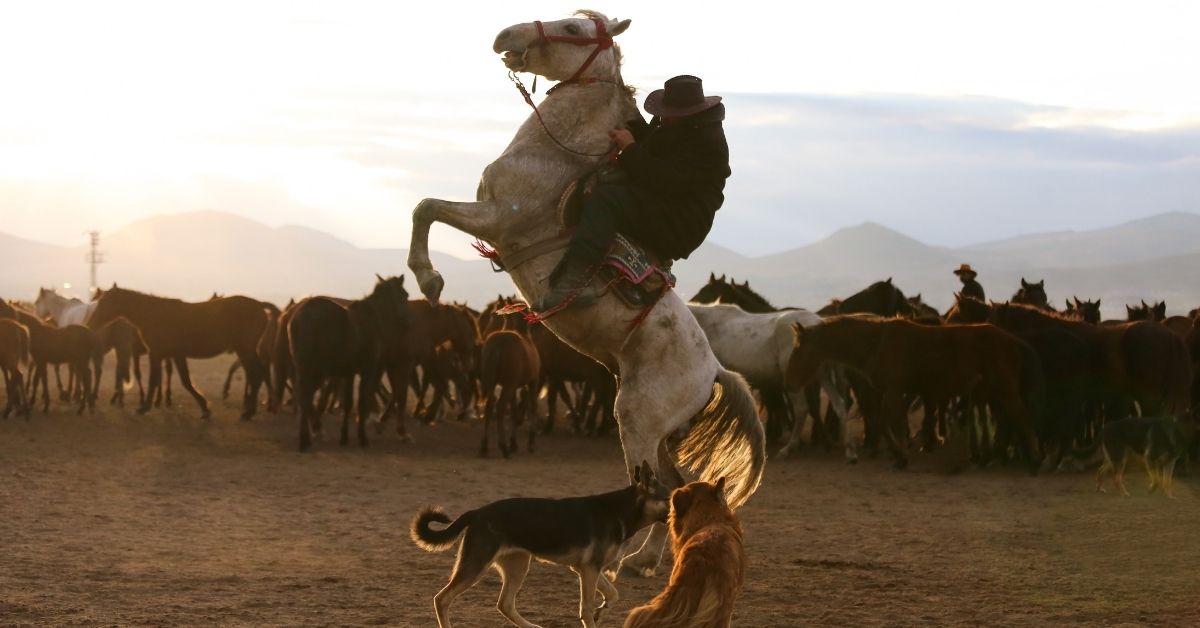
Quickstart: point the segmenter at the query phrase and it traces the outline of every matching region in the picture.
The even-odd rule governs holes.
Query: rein
[[[552,35],[546,35],[542,21],[534,21],[538,34],[538,39],[531,45],[538,46],[553,42],[583,46],[595,44],[596,46],[584,62],[569,79],[558,84],[546,92],[548,97],[561,86],[568,84],[580,84],[584,85],[600,82],[618,85],[615,81],[602,79],[580,78],[602,51],[612,48],[614,44],[612,36],[608,34],[604,21],[594,17],[592,20],[596,27],[596,37],[583,37]],[[514,71],[509,70],[508,76],[517,88],[524,100],[531,108],[547,136],[561,149],[575,155],[587,157],[604,157],[610,155],[611,149],[598,153],[583,152],[572,149],[557,139],[547,126],[537,106],[533,101],[529,91]]]

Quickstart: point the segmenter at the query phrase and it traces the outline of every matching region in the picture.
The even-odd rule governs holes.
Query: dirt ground
[[[194,403],[176,386],[176,407],[142,416],[105,405],[95,415],[78,417],[60,406],[47,416],[0,422],[0,625],[332,625],[435,626],[431,599],[449,575],[453,553],[426,554],[408,541],[407,525],[419,506],[438,503],[454,514],[504,496],[577,496],[619,488],[624,480],[618,441],[559,433],[540,440],[537,453],[508,460],[477,458],[480,425],[452,422],[414,428],[415,444],[401,444],[391,430],[366,449],[337,446],[331,417],[315,453],[297,454],[295,419],[262,414],[250,423],[238,423],[236,403],[219,401],[217,392],[229,359],[194,362],[199,387],[214,400],[214,419],[200,420]],[[1132,498],[1095,494],[1090,474],[1061,474],[1031,478],[1017,469],[995,469],[945,477],[918,454],[908,471],[894,472],[884,459],[848,466],[835,454],[807,450],[797,459],[769,461],[763,487],[741,512],[750,564],[735,626],[1086,626],[1200,625],[1200,480],[1180,479],[1175,500],[1146,494],[1144,472],[1129,473]],[[546,626],[576,626],[577,580],[564,568],[535,563],[519,602],[527,619]],[[493,606],[500,586],[494,572],[457,601],[452,616],[460,626],[507,626]],[[647,600],[665,584],[668,564],[654,578],[623,577],[618,583],[622,598],[600,625],[619,626],[628,609]]]

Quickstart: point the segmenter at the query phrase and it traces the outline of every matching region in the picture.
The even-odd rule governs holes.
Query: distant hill
[[[1102,298],[1106,317],[1124,316],[1123,304],[1165,298],[1172,314],[1200,305],[1200,214],[1170,213],[1093,231],[1034,234],[955,249],[931,246],[872,222],[842,229],[819,241],[780,254],[751,258],[709,242],[676,266],[681,296],[689,297],[706,281],[710,271],[748,281],[775,304],[817,308],[835,296],[846,296],[876,280],[891,278],[908,294],[921,293],[927,301],[944,311],[959,284],[951,271],[964,261],[980,270],[980,280],[991,298],[1006,299],[1018,288],[1020,278],[1045,279],[1049,295],[1059,307],[1067,297]],[[375,274],[406,272],[406,249],[363,249],[322,232],[298,226],[271,227],[227,212],[202,211],[151,217],[104,235],[103,246],[109,260],[101,269],[102,285],[113,283],[187,299],[205,299],[214,292],[247,294],[281,303],[294,296],[326,294],[354,297],[369,291]],[[60,247],[0,234],[0,296],[31,299],[40,285],[74,284],[80,294],[87,281],[84,247]],[[514,289],[507,275],[493,273],[485,260],[464,260],[435,251],[433,260],[446,278],[446,298],[480,304]]]

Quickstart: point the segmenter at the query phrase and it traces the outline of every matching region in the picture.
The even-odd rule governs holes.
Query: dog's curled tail
[[[415,516],[411,524],[410,535],[413,542],[424,550],[432,552],[442,551],[454,544],[463,530],[470,522],[473,515],[473,511],[465,513],[456,520],[452,521],[442,509],[437,507],[426,507]],[[441,530],[435,530],[429,527],[433,522],[449,525]]]
[[[693,424],[676,452],[681,465],[700,476],[702,480],[713,483],[723,476],[727,481],[728,500],[731,507],[738,508],[756,491],[762,480],[766,459],[764,430],[757,411],[757,405],[742,375],[721,368],[718,372],[710,401]]]

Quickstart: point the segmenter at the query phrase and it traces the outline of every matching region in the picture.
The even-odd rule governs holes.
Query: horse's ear
[[[714,272],[710,271],[709,283],[710,282],[714,282],[716,281],[716,277]]]
[[[884,282],[890,285],[892,284],[892,279],[893,279],[890,275],[887,280]]]
[[[382,283],[386,281],[385,280],[379,273],[375,273],[376,278],[378,283]]]
[[[399,283],[402,287],[404,285],[405,275],[402,274],[399,278]]]
[[[631,19],[620,20],[615,26],[613,26],[608,29],[611,36],[616,36],[622,34],[629,27],[631,23]]]
[[[953,292],[956,302],[958,302],[962,300],[962,296],[961,292]]]

